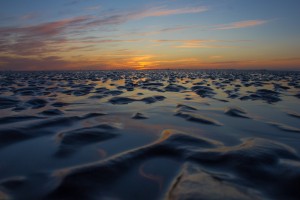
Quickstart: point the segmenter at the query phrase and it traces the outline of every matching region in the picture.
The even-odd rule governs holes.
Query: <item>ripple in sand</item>
[[[123,94],[124,92],[120,90],[110,90],[103,92],[104,95],[108,95],[117,96]]]
[[[20,116],[11,117],[3,118],[5,123],[10,123],[18,121],[18,122],[30,120],[38,120],[33,123],[26,124],[20,127],[10,128],[4,128],[0,129],[0,148],[3,147],[8,146],[15,143],[34,138],[43,136],[49,134],[53,133],[53,127],[65,127],[79,122],[86,119],[98,117],[105,115],[104,113],[89,113],[82,116],[60,117],[53,117],[45,119],[42,117]]]
[[[115,104],[127,104],[137,101],[142,101],[148,104],[154,103],[158,101],[162,101],[166,98],[163,96],[156,95],[156,96],[141,98],[143,99],[135,99],[128,97],[114,97],[109,100],[110,103]]]
[[[222,126],[223,124],[219,122],[218,121],[208,117],[202,115],[195,112],[195,108],[183,105],[179,105],[178,109],[176,111],[175,115],[183,118],[189,121],[195,122],[212,125]]]
[[[17,106],[20,102],[16,97],[2,96],[0,96],[0,109],[12,108]]]
[[[256,92],[248,96],[244,96],[239,99],[244,100],[249,100],[247,99],[256,100],[262,100],[268,103],[275,103],[281,100],[279,96],[280,93],[279,92],[266,89],[258,89]]]
[[[110,124],[102,124],[93,127],[83,128],[78,129],[66,132],[59,133],[56,137],[57,141],[61,142],[60,143],[59,149],[56,155],[60,157],[69,155],[77,150],[82,146],[106,140],[119,136],[120,135],[116,132],[119,128]]]
[[[177,112],[184,111],[193,111],[198,110],[196,108],[182,104],[178,104],[177,107],[177,109],[178,107]]]
[[[14,143],[15,143],[29,139],[35,137],[25,131],[17,129],[12,129],[13,128],[9,129],[1,129],[0,132],[0,148],[8,146]]]
[[[33,109],[36,109],[44,107],[49,102],[44,99],[39,99],[35,98],[37,99],[32,99],[27,101],[26,104]]]
[[[256,189],[269,198],[280,199],[284,197],[288,199],[297,199],[300,194],[297,185],[300,181],[299,158],[297,151],[287,145],[269,140],[257,138],[250,138],[244,140],[242,143],[236,146],[226,147],[227,146],[196,152],[189,158],[200,163],[207,163],[211,166],[223,166],[225,171],[227,169],[231,169],[233,175],[238,177],[235,179],[231,180],[231,182],[239,183],[253,189]],[[266,185],[273,185],[269,188],[264,187]],[[285,176],[277,176],[280,174],[285,174]],[[281,162],[285,160],[290,162]],[[297,163],[296,165],[292,164],[293,162]],[[285,173],[289,171],[292,173]]]
[[[59,170],[53,174],[61,174],[60,177],[55,177],[61,179],[55,189],[48,195],[46,199],[93,199],[94,197],[103,198],[107,195],[105,186],[111,187],[119,181],[120,181],[120,177],[130,172],[131,169],[152,158],[159,157],[162,155],[172,158],[173,157],[186,157],[194,146],[211,148],[222,144],[220,143],[209,139],[198,137],[194,137],[182,132],[174,130],[164,130],[158,140],[148,145],[125,152],[119,154],[108,159],[82,166],[79,166],[67,169]]]
[[[140,100],[141,101],[142,101],[148,104],[154,103],[158,101],[163,101],[166,97],[158,95],[157,95],[150,97],[146,97]]]
[[[225,114],[230,116],[237,117],[245,118],[249,118],[249,115],[248,117],[246,111],[238,107],[229,107],[227,108],[226,108],[224,112],[225,112]]]
[[[197,137],[175,130],[164,130],[158,140],[148,145],[128,151],[104,160],[86,165],[69,168],[56,171],[52,175],[41,182],[41,187],[48,185],[47,179],[57,182],[45,195],[43,199],[85,199],[104,198],[108,195],[107,190],[117,183],[135,166],[140,166],[141,163],[150,159],[161,156],[182,160],[182,162],[188,162],[183,168],[177,177],[175,177],[172,185],[166,195],[167,199],[180,198],[187,198],[202,197],[206,199],[217,199],[221,197],[226,197],[230,199],[277,198],[285,197],[289,199],[299,195],[299,191],[297,185],[299,183],[300,171],[297,165],[293,166],[290,162],[279,162],[281,159],[299,162],[299,158],[297,152],[293,149],[283,144],[264,139],[254,138],[250,138],[235,146],[225,146],[221,143],[204,137]],[[213,172],[205,171],[201,166],[209,167]],[[14,193],[14,188],[8,188],[1,185],[11,193]],[[277,175],[285,172],[285,176],[279,176]],[[35,193],[30,193],[33,200]],[[272,184],[271,188],[263,186]],[[291,172],[286,175],[287,170]],[[189,164],[190,160],[194,164]],[[117,197],[122,199],[122,195]]]
[[[50,104],[54,107],[64,107],[70,105],[69,103],[60,102],[56,102],[52,104]]]
[[[164,165],[167,160],[184,166],[178,176],[174,176],[178,168],[171,174],[176,184],[170,186],[171,199],[192,197],[210,199],[228,198],[281,199],[299,199],[300,168],[299,149],[296,144],[297,134],[290,134],[286,139],[283,134],[262,133],[273,127],[244,127],[245,133],[233,123],[228,123],[224,128],[204,127],[212,134],[204,133],[205,135],[222,140],[218,141],[202,136],[203,130],[199,130],[200,126],[193,126],[184,120],[177,125],[169,111],[173,106],[168,104],[180,103],[184,98],[193,99],[190,105],[178,105],[176,113],[185,119],[202,123],[214,124],[215,118],[209,119],[203,116],[200,108],[199,96],[213,98],[210,103],[212,112],[219,112],[214,108],[224,105],[216,101],[222,98],[240,106],[244,103],[254,112],[260,108],[259,112],[270,111],[270,116],[283,105],[269,105],[268,109],[255,102],[243,102],[233,99],[238,98],[263,101],[274,104],[282,99],[286,107],[290,102],[295,103],[295,98],[289,98],[299,92],[299,72],[244,71],[234,70],[209,70],[205,71],[189,70],[165,70],[129,71],[118,71],[68,72],[0,72],[0,109],[9,109],[1,111],[0,126],[0,140],[1,156],[0,169],[5,174],[7,169],[11,174],[18,173],[25,175],[25,181],[0,181],[0,200],[5,192],[13,199],[104,199],[108,197],[119,199],[134,199],[137,193],[144,193],[143,199],[158,199],[171,181],[156,177],[145,163],[152,165],[152,160],[157,160],[157,168],[167,167],[166,171],[173,170]],[[127,120],[125,135],[120,131],[96,127],[101,121],[120,120],[129,113],[135,113],[143,109],[144,103],[156,103],[147,109],[153,108],[150,113],[160,114],[160,118],[154,121],[149,119],[143,121]],[[121,94],[130,96],[127,103],[142,102],[114,111],[111,116],[104,117],[104,113],[92,113],[81,115],[85,108],[92,110],[107,105],[96,100],[105,97],[109,99]],[[2,148],[26,140],[30,140],[23,145],[29,144],[38,147],[40,156],[49,156],[54,151],[59,156],[73,155],[74,157],[59,160],[52,157],[37,157],[34,161],[40,164],[27,167],[28,155],[35,155],[31,148],[20,149],[23,144]],[[164,130],[156,141],[139,147],[134,146],[150,138],[143,133],[144,124],[152,133],[157,128],[180,127],[192,131],[194,135],[176,130]],[[28,109],[44,105],[31,105],[25,102],[33,98],[46,100],[45,109],[35,110]],[[35,176],[27,175],[27,168],[31,168],[33,172],[53,170],[53,166],[62,169],[53,171],[43,176]],[[107,158],[115,149],[114,142],[123,147],[136,147]],[[249,116],[243,111],[228,108],[228,115],[238,117]],[[151,181],[160,191],[145,192],[143,183]],[[97,136],[101,131],[109,134],[116,134],[111,141]],[[66,116],[60,114],[60,107],[72,105]],[[54,145],[49,136],[60,133],[62,138],[57,138],[58,145]],[[101,153],[101,161],[86,163],[95,153],[98,160]],[[144,182],[136,182],[140,166]],[[261,133],[261,137],[269,136],[270,140],[259,138],[241,139],[245,137],[257,137]],[[10,110],[23,112],[17,116],[11,115]],[[286,115],[281,115],[282,120],[295,120]],[[152,96],[158,92],[164,92],[165,96]],[[46,136],[40,139],[38,145],[33,138]],[[87,133],[93,129],[97,129],[95,135]],[[161,193],[155,198],[149,198],[156,192]],[[225,115],[219,115],[220,119],[229,120]],[[246,124],[260,125],[251,120]],[[193,91],[180,92],[192,87]],[[159,104],[166,97],[170,100]],[[288,127],[276,124],[277,128]],[[85,164],[75,167],[74,163]],[[8,154],[11,152],[20,152],[20,154]],[[90,127],[80,129],[81,125]],[[82,151],[74,156],[78,149]],[[296,113],[291,117],[299,117]],[[114,140],[119,134],[121,138]],[[41,115],[35,116],[36,111]],[[129,93],[125,91],[137,90]],[[231,129],[234,133],[228,133]],[[155,185],[155,179],[159,184]],[[70,103],[59,103],[65,101]],[[289,146],[294,146],[296,150]]]
[[[44,117],[31,116],[21,115],[16,115],[14,116],[4,117],[0,118],[0,124],[18,123],[19,122],[31,120],[44,119]]]
[[[149,118],[145,115],[141,113],[138,112],[136,113],[132,116],[132,119],[147,119]]]
[[[175,84],[170,84],[164,88],[166,90],[164,91],[175,92],[179,92],[183,90],[186,90],[187,88],[183,86]]]
[[[128,104],[134,102],[139,100],[137,100],[132,98],[126,97],[114,97],[110,99],[109,102],[113,104]]]
[[[260,195],[256,191],[252,191],[244,187],[227,182],[223,179],[222,174],[210,174],[202,169],[198,166],[194,164],[189,163],[184,165],[180,173],[173,183],[169,190],[167,194],[167,199],[173,200],[196,199],[201,199],[210,200],[221,199],[242,200],[261,199]]]
[[[20,88],[13,91],[15,95],[26,96],[31,96],[42,95],[43,92],[42,91],[46,88],[42,87],[23,87],[25,88]]]
[[[105,95],[104,94],[100,95],[95,95],[88,97],[91,99],[101,99],[106,97],[109,95]]]
[[[38,114],[49,116],[53,116],[62,115],[64,114],[61,110],[55,109],[50,109],[43,111]]]
[[[212,97],[216,94],[213,89],[207,86],[202,86],[196,85],[198,86],[194,86],[190,89],[200,96],[204,98],[207,97]]]
[[[280,129],[281,130],[289,132],[295,132],[300,133],[300,129],[295,127],[280,123],[274,122],[269,122],[269,124],[274,126]]]
[[[288,115],[296,118],[300,118],[300,113],[289,111],[287,113]]]

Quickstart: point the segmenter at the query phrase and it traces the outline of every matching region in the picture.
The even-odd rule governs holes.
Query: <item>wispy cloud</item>
[[[112,25],[116,25],[121,24],[127,22],[131,20],[137,20],[150,17],[156,17],[173,15],[186,14],[190,14],[204,12],[208,10],[208,8],[206,7],[200,6],[198,7],[193,7],[174,9],[167,9],[163,7],[157,7],[128,12],[123,13],[119,13],[106,16],[98,18],[89,22],[90,23],[86,23],[87,26],[97,26]]]
[[[97,6],[91,6],[84,8],[87,10],[98,10],[102,7],[99,5],[95,5]]]
[[[217,26],[214,28],[212,29],[217,30],[222,30],[235,29],[251,27],[262,25],[267,23],[269,21],[265,20],[245,20],[247,21],[232,22],[234,23],[225,24],[215,25]]]
[[[154,7],[146,9],[141,9],[136,11],[124,12],[114,12],[107,14],[103,14],[99,16],[82,16],[66,19],[65,19],[28,26],[24,26],[0,27],[0,51],[6,54],[29,56],[47,55],[48,53],[59,52],[69,50],[92,49],[91,45],[86,45],[87,43],[95,45],[103,43],[112,43],[116,44],[124,42],[134,42],[137,40],[121,39],[104,39],[90,40],[88,41],[80,37],[81,33],[87,33],[87,31],[95,29],[99,30],[99,28],[103,29],[127,22],[133,20],[139,20],[144,18],[183,14],[204,12],[208,9],[205,7],[188,7],[184,8],[170,9],[163,7]],[[175,31],[184,29],[186,27],[176,27],[174,28],[166,28],[159,31],[161,32]],[[36,16],[33,13],[23,16],[23,19],[29,19]],[[71,1],[78,4],[79,0]],[[71,39],[75,35],[77,36],[75,40]],[[69,47],[65,47],[67,43]]]
[[[87,1],[88,0],[69,0],[71,1],[66,1],[68,2],[64,3],[65,6],[69,6],[74,5]]]
[[[152,17],[165,16],[170,15],[187,14],[198,13],[203,12],[208,10],[208,8],[203,6],[198,6],[200,7],[190,7],[175,9],[166,9],[161,7],[153,8],[147,10],[141,11],[143,12],[138,12],[132,15],[133,18],[137,18]]]
[[[63,66],[68,67],[69,63],[61,58],[60,57],[52,56],[44,57],[40,58],[22,57],[21,57],[20,57],[0,56],[1,63],[1,70],[11,70],[13,65],[13,70],[40,70],[42,66],[45,69],[51,70],[52,69],[59,69],[59,66]]]
[[[300,61],[300,57],[289,57],[285,58],[278,58],[272,60],[274,61]]]
[[[35,12],[31,12],[33,13],[29,13],[22,16],[21,17],[22,20],[31,20],[36,18],[40,16],[41,15]]]
[[[30,36],[52,36],[60,34],[63,31],[72,26],[75,26],[89,19],[88,17],[82,16],[83,17],[78,17],[70,19],[65,19],[52,22],[44,23],[36,25],[21,27],[4,27],[0,28],[0,35],[8,36],[12,35],[17,36],[15,35]]]
[[[163,33],[172,32],[177,32],[186,30],[194,28],[196,28],[196,26],[173,26],[175,27],[161,28],[157,30],[145,31],[134,31],[127,33],[118,35],[118,37],[122,37],[135,36],[143,36],[154,35]]]
[[[224,58],[224,56],[218,55],[212,55],[214,56],[209,56],[209,59],[219,59]]]
[[[71,29],[77,26],[88,19],[87,17],[76,17],[78,18],[67,19],[35,25],[22,27],[4,27],[0,28],[0,38],[1,36],[0,50],[2,53],[20,55],[31,55],[36,56],[41,54],[45,54],[57,51],[59,51],[63,45],[67,41],[67,37],[64,35]]]
[[[174,9],[166,9],[162,7],[155,7],[157,8],[152,8],[135,11],[124,13],[112,14],[104,16],[82,16],[74,18],[69,19],[65,19],[52,22],[45,23],[37,25],[22,27],[4,27],[0,28],[0,34],[7,34],[11,33],[13,34],[22,32],[22,33],[46,35],[50,35],[58,33],[64,29],[70,28],[72,26],[76,26],[81,29],[90,26],[99,26],[112,25],[124,23],[130,20],[134,20],[141,19],[149,17],[155,17],[180,14],[197,13],[206,11],[208,9],[205,7],[197,7]],[[33,16],[33,14],[22,16],[25,18],[29,18]],[[166,32],[167,30],[161,30]]]
[[[196,39],[192,40],[154,40],[154,42],[159,43],[169,43],[175,48],[212,48],[230,48],[234,46],[228,46],[215,44],[219,42],[223,42],[225,41],[213,40],[208,40],[202,39],[204,40],[199,39]]]

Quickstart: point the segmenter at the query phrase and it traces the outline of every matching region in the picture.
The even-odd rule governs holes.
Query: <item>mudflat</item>
[[[300,72],[268,71],[219,70],[163,70],[129,71],[119,71],[8,72],[0,72],[0,199],[90,200],[99,199],[141,199],[145,200],[161,199],[300,199],[300,171]]]

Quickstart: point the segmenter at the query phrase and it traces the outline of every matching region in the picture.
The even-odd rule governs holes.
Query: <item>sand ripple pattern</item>
[[[173,200],[200,199],[213,200],[217,199],[240,200],[261,199],[296,200],[300,199],[300,133],[299,116],[300,72],[246,71],[232,70],[165,70],[123,71],[37,72],[0,72],[0,199],[33,200],[49,200],[142,199],[147,200],[160,199]]]

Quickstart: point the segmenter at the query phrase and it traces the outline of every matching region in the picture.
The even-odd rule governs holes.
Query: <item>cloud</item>
[[[272,60],[274,61],[300,61],[300,57],[288,57],[284,58],[278,58]]]
[[[208,10],[208,8],[203,6],[198,6],[200,7],[181,8],[177,9],[167,9],[162,7],[158,7],[140,10],[131,12],[121,13],[106,16],[99,19],[96,19],[86,24],[88,26],[97,26],[112,25],[116,25],[121,24],[127,22],[131,20],[137,20],[150,17],[156,17],[173,15],[186,14],[198,13],[203,12]]]
[[[33,13],[29,13],[20,17],[22,18],[20,19],[25,20],[31,20],[36,18],[40,16],[41,15],[35,12],[31,12]]]
[[[209,56],[209,59],[220,59],[224,58],[224,56],[216,55],[212,55],[214,56]]]
[[[180,40],[182,39],[178,40],[174,39],[175,40],[169,39],[163,39],[159,40],[154,40],[154,42],[163,43],[175,43],[173,42],[178,43],[176,42],[184,43],[197,44],[207,42],[216,42],[216,40],[203,40],[199,39],[185,40]]]
[[[40,24],[36,25],[21,27],[4,27],[0,28],[0,36],[32,36],[53,36],[57,35],[61,33],[72,26],[77,26],[81,23],[89,19],[88,17],[82,16],[83,17],[79,17],[70,19],[65,19],[57,21],[45,23]]]
[[[20,56],[16,57],[8,56],[0,56],[0,71],[14,70],[15,71],[28,71],[39,70],[37,71],[46,70],[80,70],[85,69],[89,70],[100,69],[109,69],[113,66],[121,66],[112,62],[104,57],[95,58],[93,59],[84,56],[78,55],[71,59],[72,58],[67,59],[63,57],[59,56],[45,56],[37,58]]]
[[[245,21],[233,22],[233,23],[217,25],[215,26],[217,27],[212,29],[214,30],[224,30],[235,29],[251,27],[262,25],[267,23],[269,21],[265,20],[247,20]]]
[[[90,30],[108,27],[124,23],[131,20],[137,20],[149,17],[155,17],[171,15],[194,13],[204,12],[208,9],[205,7],[194,7],[173,9],[169,9],[162,7],[153,7],[155,8],[141,9],[137,11],[112,13],[102,16],[82,16],[43,23],[35,25],[25,26],[0,27],[0,51],[6,54],[29,56],[39,56],[57,52],[62,52],[65,50],[77,50],[91,48],[91,46],[78,46],[81,42],[81,45],[89,42],[82,39],[80,39],[80,35]],[[102,43],[109,43],[134,42],[134,40],[117,40],[106,39],[102,40],[90,40],[90,45],[93,41],[95,45]],[[174,28],[168,28],[160,30],[162,32],[181,30],[186,27],[176,27]],[[29,19],[34,16],[33,13],[22,17],[25,19]],[[69,39],[73,37],[77,35],[76,39]],[[69,48],[63,48],[68,44]],[[78,1],[71,1],[74,3],[80,2]]]
[[[0,64],[0,70],[38,70],[45,69],[50,70],[61,69],[62,66],[67,67],[68,67],[68,62],[63,60],[62,58],[54,56],[39,58],[18,57],[2,56],[0,56],[1,63]]]
[[[187,29],[193,28],[196,26],[179,26],[175,27],[164,28],[160,30],[158,31],[160,32],[168,32],[179,31]]]
[[[70,6],[78,4],[89,0],[72,0],[70,1],[68,3],[68,1],[65,3],[63,4],[66,6]]]
[[[231,48],[234,46],[216,45],[215,43],[219,42],[223,42],[225,41],[217,40],[203,40],[195,39],[193,40],[154,40],[154,42],[161,43],[171,43],[175,49],[176,48],[213,48]],[[172,44],[173,42],[175,44]]]
[[[175,27],[162,28],[157,30],[149,31],[142,31],[144,32],[137,31],[133,31],[125,34],[121,34],[117,36],[119,37],[128,36],[145,36],[158,34],[163,33],[170,32],[174,32],[181,31],[197,27],[195,26],[173,26]]]
[[[0,28],[0,50],[2,53],[20,55],[34,55],[45,54],[53,52],[58,51],[61,47],[67,40],[66,34],[67,32],[77,28],[80,24],[88,20],[90,18],[82,16],[83,17],[79,17],[68,19],[59,20],[57,21],[44,23],[36,25],[20,27],[4,27]]]
[[[36,25],[21,27],[0,27],[0,35],[6,35],[14,34],[12,35],[21,34],[31,35],[52,36],[58,34],[65,30],[72,28],[76,28],[80,30],[87,27],[92,26],[96,26],[115,25],[127,22],[127,21],[132,20],[142,19],[148,17],[154,17],[172,15],[193,13],[197,13],[206,11],[208,9],[205,7],[195,7],[189,8],[171,9],[167,9],[160,7],[150,8],[149,9],[132,12],[113,14],[101,17],[89,16],[82,16],[74,18],[68,19],[59,20],[57,21],[44,23]],[[34,14],[30,14],[22,17],[26,18],[30,18]],[[161,31],[168,31],[167,29]]]
[[[99,5],[95,5],[97,6],[92,6],[84,8],[87,10],[93,11],[94,10],[98,10],[102,7]]]
[[[203,12],[208,10],[208,8],[203,6],[200,6],[196,7],[190,7],[175,9],[165,9],[161,7],[153,8],[135,13],[132,14],[131,17],[136,18],[154,17],[163,16],[174,15],[183,14],[187,14],[198,13]]]

